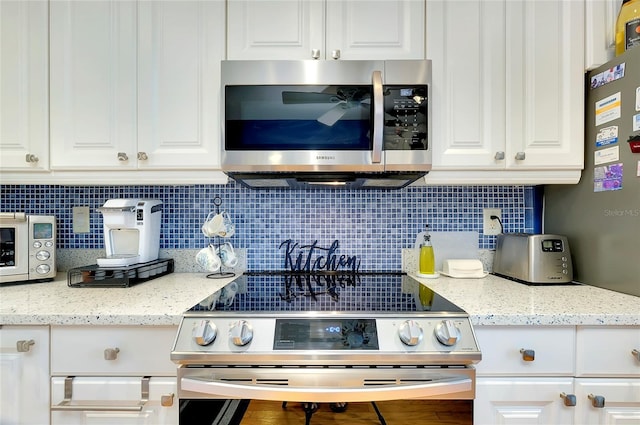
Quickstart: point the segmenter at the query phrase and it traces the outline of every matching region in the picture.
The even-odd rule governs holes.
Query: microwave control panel
[[[384,150],[428,150],[427,130],[428,102],[428,87],[424,85],[412,86],[384,85],[384,94],[385,123],[384,136]]]

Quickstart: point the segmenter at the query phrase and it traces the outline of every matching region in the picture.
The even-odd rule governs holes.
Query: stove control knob
[[[214,323],[213,323],[208,320],[202,320],[195,324],[192,331],[192,335],[194,340],[198,345],[202,346],[206,346],[210,344],[215,340],[217,333],[217,329]]]
[[[411,346],[415,346],[419,344],[422,340],[423,336],[423,331],[418,322],[413,320],[406,320],[399,326],[398,332],[400,339],[405,345]]]
[[[230,329],[229,334],[230,340],[234,345],[239,346],[243,346],[247,344],[252,341],[253,335],[253,329],[251,325],[245,320],[238,320],[230,325]]]
[[[460,338],[460,331],[452,320],[442,320],[435,328],[435,333],[436,337],[441,344],[448,346],[452,346],[456,344]]]

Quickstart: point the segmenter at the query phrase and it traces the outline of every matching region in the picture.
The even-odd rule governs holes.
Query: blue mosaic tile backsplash
[[[485,207],[502,209],[502,219],[505,232],[540,232],[541,214],[540,189],[532,186],[455,186],[413,187],[390,191],[347,191],[339,190],[291,191],[279,189],[256,191],[231,183],[227,185],[153,186],[70,186],[38,185],[0,185],[0,211],[21,211],[30,214],[56,215],[58,222],[58,249],[103,249],[102,215],[95,210],[109,198],[136,198],[159,199],[164,203],[160,244],[162,249],[200,249],[211,241],[202,234],[200,228],[208,213],[215,209],[213,199],[218,195],[222,201],[220,209],[229,212],[236,226],[236,234],[229,240],[235,247],[247,249],[248,270],[276,270],[284,268],[284,253],[278,246],[287,239],[304,244],[310,244],[317,240],[319,246],[329,247],[335,239],[340,243],[337,253],[361,258],[361,270],[401,270],[401,249],[412,247],[416,236],[428,223],[432,231],[475,231],[479,232],[478,249],[491,249],[495,248],[495,236],[482,235],[482,211]],[[72,211],[73,206],[88,206],[90,210],[90,233],[73,234]]]

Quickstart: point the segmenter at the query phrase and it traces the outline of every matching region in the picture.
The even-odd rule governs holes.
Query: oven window
[[[15,265],[16,254],[15,239],[15,228],[0,228],[0,267],[14,267]]]
[[[330,85],[298,85],[246,86],[225,86],[225,150],[237,150],[371,150],[371,86],[365,85],[336,86]]]

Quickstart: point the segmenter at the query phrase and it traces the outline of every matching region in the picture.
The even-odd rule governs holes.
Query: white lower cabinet
[[[477,365],[477,384],[474,408],[474,421],[475,425],[492,424],[617,425],[640,424],[640,326],[484,326],[475,328],[484,359]]]
[[[49,424],[49,400],[50,396],[48,383],[49,377],[49,326],[12,326],[0,325],[0,425],[44,425]]]
[[[564,406],[559,394],[563,392],[570,394],[573,390],[573,378],[538,378],[508,377],[490,378],[478,377],[476,387],[476,398],[474,408],[474,425],[489,425],[544,424],[569,425],[573,423],[574,413],[573,408]]]
[[[106,424],[137,425],[178,424],[177,383],[175,377],[154,377],[150,378],[130,377],[52,377],[51,382],[51,392],[52,402],[51,423],[55,425],[71,425],[75,424],[90,425]]]
[[[170,425],[178,423],[178,412],[176,366],[170,361],[170,352],[177,328],[173,326],[51,326],[51,424],[121,424]]]

